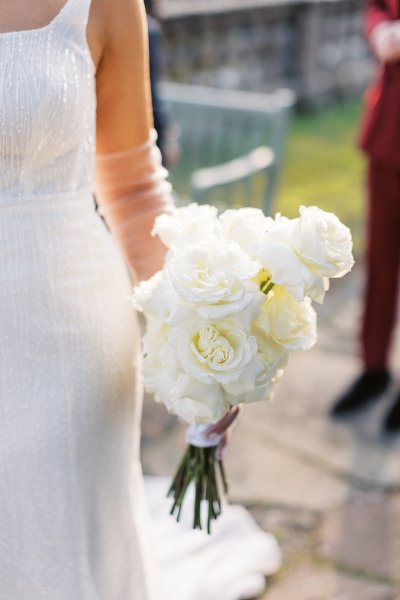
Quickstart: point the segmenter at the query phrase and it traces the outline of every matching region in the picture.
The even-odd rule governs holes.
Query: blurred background
[[[362,257],[365,225],[364,160],[356,146],[364,92],[374,74],[374,61],[362,36],[363,0],[162,0],[148,3],[153,99],[161,149],[179,202],[206,201],[221,207],[258,206],[271,215],[278,211],[290,217],[297,216],[299,204],[316,205],[335,213],[352,229],[356,261],[352,274],[335,283],[323,306],[318,308],[319,342],[311,351],[295,356],[277,387],[275,403],[247,406],[236,428],[225,458],[231,481],[230,501],[244,504],[262,527],[276,535],[283,552],[283,567],[267,581],[262,600],[400,600],[400,435],[384,436],[381,421],[396,392],[394,386],[371,408],[338,423],[328,415],[334,400],[359,371],[358,337],[363,279]],[[147,474],[172,475],[184,446],[183,427],[150,398],[145,399],[142,448],[144,469]],[[394,364],[400,365],[400,343],[397,335],[393,355]]]

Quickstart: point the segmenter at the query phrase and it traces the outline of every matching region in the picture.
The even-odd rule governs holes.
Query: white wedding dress
[[[0,506],[0,600],[177,600],[169,574],[153,562],[153,552],[163,563],[162,548],[178,548],[181,538],[187,546],[186,559],[192,548],[178,525],[174,527],[171,541],[160,535],[169,517],[161,516],[156,520],[158,550],[154,552],[139,459],[141,392],[137,374],[139,355],[139,330],[129,301],[130,283],[120,253],[94,208],[92,178],[95,137],[95,88],[94,69],[85,34],[90,0],[69,0],[48,26],[37,29],[0,34]],[[195,589],[188,590],[182,600],[198,599]],[[278,554],[273,540],[263,539],[269,546],[277,561]],[[225,600],[224,590],[213,587],[219,600]],[[154,487],[150,499],[158,497]]]

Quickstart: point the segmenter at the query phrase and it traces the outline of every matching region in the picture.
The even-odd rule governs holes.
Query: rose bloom
[[[256,339],[258,349],[257,358],[262,365],[262,369],[258,372],[256,380],[254,382],[254,388],[247,393],[243,401],[246,402],[253,402],[263,400],[268,400],[272,399],[274,384],[280,377],[288,361],[289,355],[288,351],[274,342],[271,338],[260,325],[261,320],[256,318],[252,324],[252,332]]]
[[[269,293],[257,319],[255,325],[260,330],[277,345],[289,352],[310,349],[315,343],[317,339],[316,318],[316,313],[312,306],[309,298],[305,298],[302,302],[297,302],[294,297],[281,286],[275,286]]]
[[[257,346],[255,338],[249,334],[239,317],[232,316],[224,319],[212,321],[206,321],[199,318],[179,325],[170,331],[169,339],[174,355],[179,362],[179,370],[199,381],[210,384],[217,383],[222,385],[239,381],[242,376],[248,377],[247,366],[253,364],[257,351]]]
[[[163,271],[159,271],[148,279],[142,281],[134,288],[131,299],[136,309],[147,314],[164,318],[167,314],[164,304],[159,301],[162,288],[165,278]]]
[[[322,210],[315,206],[308,207],[300,206],[300,218],[295,220],[295,224],[292,231],[291,240],[292,246],[302,261],[312,272],[321,277],[340,277],[352,269],[354,262],[352,251],[352,239],[350,230],[334,214]]]
[[[225,238],[236,242],[251,256],[253,256],[254,248],[255,244],[261,242],[267,230],[270,228],[273,221],[270,217],[265,217],[264,213],[259,209],[248,207],[243,208],[226,210],[219,218],[222,227],[222,231]]]
[[[143,372],[146,391],[153,394],[156,401],[164,404],[169,412],[177,416],[190,425],[205,424],[214,424],[228,412],[230,406],[227,395],[222,387],[218,384],[205,384],[179,372],[168,369],[164,366],[160,367],[149,366],[148,359],[145,359]]]
[[[177,252],[172,254],[167,263],[167,273],[177,293],[184,300],[197,306],[198,313],[202,319],[214,318],[222,318],[242,311],[248,307],[258,293],[257,285],[251,282],[260,269],[260,264],[248,257],[234,241],[207,241],[184,248],[179,248]]]
[[[169,412],[178,416],[191,425],[204,423],[205,424],[215,423],[226,414],[230,406],[227,394],[219,383],[206,384],[178,370],[180,366],[179,360],[169,342],[170,327],[163,321],[156,319],[151,319],[148,323],[147,331],[143,337],[143,366],[142,371],[145,388],[147,392],[153,394],[156,401],[164,404]]]
[[[172,283],[166,275],[164,271],[155,274],[155,275],[148,280],[142,282],[134,288],[132,298],[133,303],[136,309],[143,312],[150,319],[154,317],[163,320],[171,326],[175,325],[180,322],[193,318],[196,314],[196,310],[194,306],[181,298],[177,293]]]
[[[255,255],[265,270],[270,276],[273,283],[282,286],[296,298],[296,300],[301,301],[307,296],[318,302],[322,302],[329,285],[328,279],[320,276],[311,271],[301,260],[300,256],[293,249],[291,243],[291,235],[294,224],[292,220],[285,220],[281,219],[266,235],[266,238],[258,245]]]
[[[175,383],[170,392],[171,404],[170,412],[177,415],[186,422],[192,425],[205,424],[213,424],[220,420],[228,411],[230,406],[228,396],[220,384],[206,384],[195,379],[189,375],[178,374],[175,380]]]
[[[340,277],[350,270],[353,264],[351,235],[349,229],[343,225],[335,215],[321,210],[316,207],[300,207],[300,217],[296,219],[288,219],[277,215],[273,225],[267,232],[263,241],[258,244],[255,255],[263,266],[270,274],[273,282],[283,286],[300,302],[307,296],[316,301],[321,303],[329,286],[328,277]]]
[[[168,337],[170,329],[163,321],[154,318],[147,321],[147,330],[142,339],[143,357],[142,373],[143,377],[143,381],[146,391],[154,395],[156,401],[164,404],[170,412],[172,408],[172,399],[167,392],[175,385],[176,380],[176,376],[172,370],[168,368],[167,360],[171,357],[169,352]]]
[[[152,231],[152,235],[158,235],[163,243],[169,248],[193,243],[207,239],[222,239],[222,230],[217,215],[217,209],[209,205],[200,205],[193,203],[187,206],[173,209],[172,214],[163,213],[157,217]]]

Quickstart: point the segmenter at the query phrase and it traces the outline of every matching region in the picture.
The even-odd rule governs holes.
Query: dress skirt
[[[130,300],[131,286],[125,265],[113,240],[97,213],[90,192],[18,199],[1,203],[0,211],[0,600],[151,600],[155,597],[150,535],[139,457],[141,402],[141,385],[138,373],[140,357],[138,323]]]

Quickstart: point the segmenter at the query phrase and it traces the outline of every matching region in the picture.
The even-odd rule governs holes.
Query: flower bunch
[[[276,381],[292,353],[311,348],[317,340],[316,314],[311,301],[322,302],[331,278],[343,276],[353,265],[351,233],[335,216],[316,207],[301,207],[299,217],[290,220],[278,214],[274,220],[255,208],[228,210],[219,216],[213,206],[192,204],[156,218],[153,231],[169,249],[163,270],[134,289],[134,304],[146,315],[147,329],[143,339],[143,376],[146,389],[171,412],[191,425],[213,424],[223,417],[232,406],[270,398]]]

